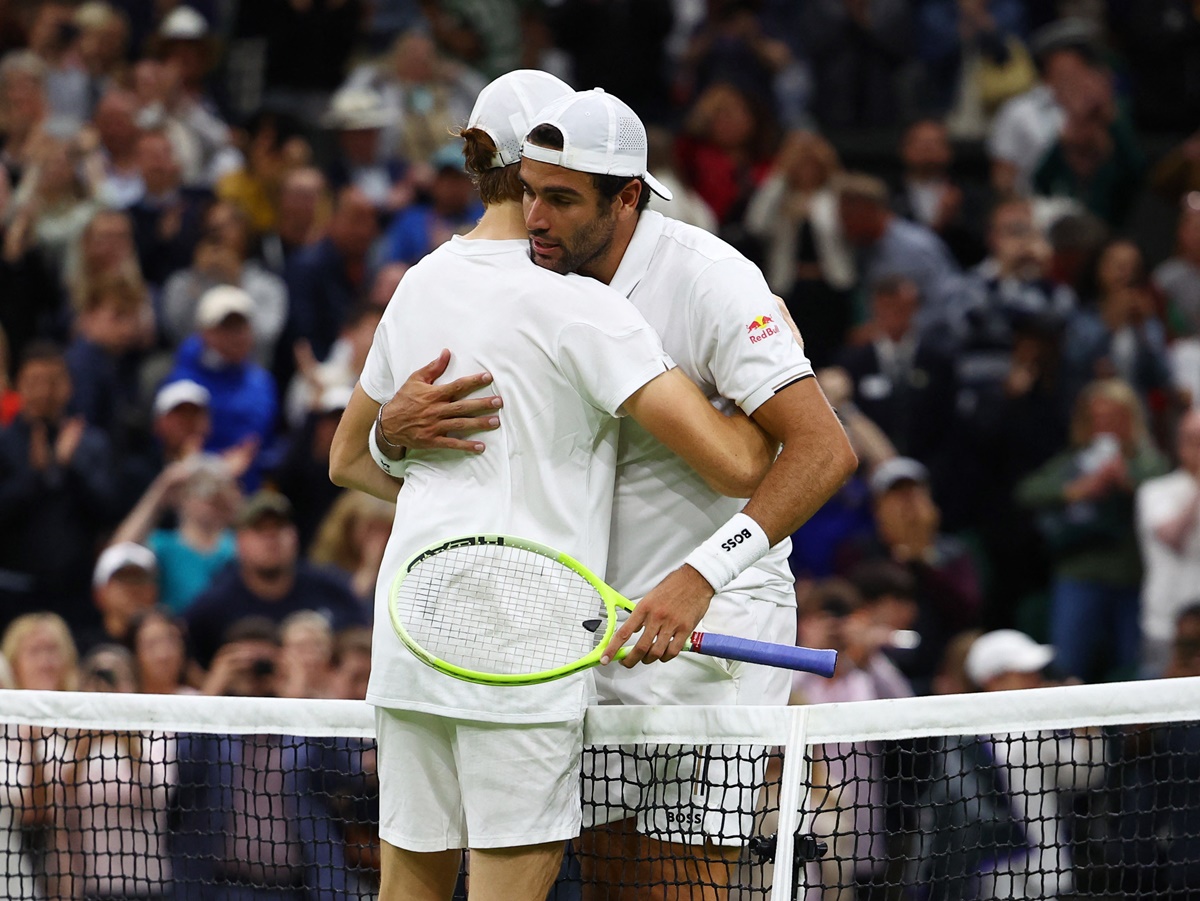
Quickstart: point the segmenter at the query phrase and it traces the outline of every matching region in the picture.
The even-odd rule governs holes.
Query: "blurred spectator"
[[[181,167],[177,161],[170,137],[163,128],[143,130],[137,138],[136,157],[143,187],[142,195],[128,210],[133,226],[137,252],[146,280],[160,288],[171,274],[188,266],[201,235],[203,214],[211,199],[209,192],[184,187]]]
[[[316,167],[306,166],[290,170],[281,180],[278,223],[276,229],[261,236],[260,247],[262,259],[271,271],[281,276],[285,273],[287,264],[295,253],[320,239],[327,223],[331,205],[329,191],[324,175]]]
[[[1172,335],[1178,337],[1200,337],[1200,193],[1185,195],[1179,214],[1174,255],[1160,264],[1153,270],[1152,283],[1166,300],[1166,323]]]
[[[1089,681],[1116,676],[1133,677],[1138,658],[1140,633],[1138,623],[1142,568],[1134,522],[1134,493],[1142,482],[1166,472],[1166,462],[1150,441],[1140,400],[1129,385],[1115,378],[1090,382],[1075,402],[1069,447],[1017,484],[1016,501],[1034,511],[1053,564],[1050,633],[1063,673]]]
[[[183,622],[159,605],[136,612],[130,619],[124,639],[125,644],[133,655],[138,691],[145,694],[194,694],[197,690],[188,684],[194,666],[188,657],[185,628]]]
[[[395,505],[358,491],[343,491],[322,520],[308,552],[309,560],[315,564],[336,567],[348,576],[352,589],[369,617],[374,605],[375,589],[384,550],[390,535],[395,513]]]
[[[381,238],[381,258],[387,262],[401,262],[412,265],[453,237],[470,231],[482,216],[483,207],[474,184],[466,169],[460,140],[443,145],[429,160],[435,174],[428,188],[428,200],[416,202],[399,212]]]
[[[1179,420],[1176,441],[1178,467],[1169,474],[1144,481],[1136,492],[1136,524],[1145,571],[1142,587],[1140,617],[1142,637],[1141,668],[1144,676],[1159,676],[1169,660],[1169,645],[1177,617],[1183,608],[1200,598],[1200,408],[1192,408]]]
[[[222,174],[215,182],[215,192],[218,198],[235,203],[249,218],[251,226],[256,233],[268,233],[279,227],[279,196],[283,179],[290,171],[310,164],[311,148],[302,134],[300,123],[289,115],[268,108],[256,111],[245,124],[240,139],[243,161],[242,166]]]
[[[843,348],[837,360],[853,382],[853,404],[885,433],[898,453],[934,466],[940,456],[951,428],[956,390],[953,360],[940,343],[920,334],[914,324],[921,300],[916,283],[902,275],[881,277],[870,288],[870,319],[856,332],[862,341]]]
[[[122,510],[131,510],[164,468],[177,461],[189,457],[202,449],[211,429],[211,420],[208,408],[211,398],[207,389],[191,380],[181,380],[161,386],[155,394],[151,412],[150,434],[142,446],[130,450],[121,464]]]
[[[1030,43],[1041,79],[1035,86],[1004,103],[994,116],[987,139],[987,150],[991,165],[991,185],[997,197],[1026,196],[1031,192],[1035,173],[1047,152],[1057,139],[1067,116],[1058,99],[1077,78],[1078,73],[1099,63],[1096,30],[1087,23],[1076,19],[1064,19],[1042,27],[1031,36]]]
[[[768,173],[777,139],[773,112],[759,100],[727,81],[713,82],[697,97],[687,115],[676,149],[678,175],[697,192],[717,217],[720,234],[736,246],[745,245],[739,228],[752,194]]]
[[[67,416],[72,389],[69,371],[61,351],[51,344],[34,344],[27,347],[17,373],[16,386],[21,398],[21,413],[10,425],[0,430],[0,571],[4,573],[0,594],[0,619],[9,619],[17,610],[48,609],[62,614],[74,628],[86,628],[96,620],[89,600],[95,536],[115,522],[117,494],[109,441],[101,431],[87,425],[83,418]]]
[[[1111,226],[1118,227],[1126,221],[1143,182],[1145,161],[1130,123],[1118,108],[1115,100],[1112,73],[1104,67],[1084,65],[1066,70],[1052,88],[1065,116],[1061,131],[1042,157],[1033,175],[1033,188],[1041,196],[1074,198]]]
[[[237,556],[231,525],[242,499],[235,480],[224,460],[211,455],[197,454],[166,466],[114,533],[111,541],[144,543],[154,552],[159,564],[156,571],[159,601],[174,613],[185,611],[194,598],[206,590],[216,575]],[[177,526],[164,529],[162,519],[169,509],[177,513]]]
[[[946,126],[936,119],[922,119],[909,126],[901,142],[900,153],[903,171],[899,188],[893,196],[893,207],[900,215],[926,226],[939,236],[961,266],[977,264],[984,255],[982,228],[986,200],[970,181],[953,177],[954,153]]]
[[[670,131],[660,126],[647,126],[648,150],[647,155],[647,167],[672,194],[672,199],[667,201],[652,192],[646,208],[713,233],[717,232],[718,224],[713,211],[695,189],[683,181],[676,170],[674,159],[674,138]]]
[[[1113,239],[1102,247],[1080,282],[1081,307],[1069,320],[1064,338],[1064,364],[1072,398],[1089,380],[1116,376],[1129,383],[1145,402],[1152,394],[1169,388],[1171,378],[1164,325],[1157,315],[1156,304],[1148,283],[1141,251],[1134,242],[1124,239]]]
[[[329,697],[333,675],[334,634],[328,620],[322,614],[309,610],[290,614],[279,626],[280,646],[279,661],[280,675],[279,690],[281,696],[299,698],[322,698]]]
[[[816,366],[824,365],[842,342],[853,320],[850,290],[855,284],[854,259],[842,233],[832,179],[842,169],[836,151],[827,140],[812,132],[792,131],[785,138],[773,168],[751,196],[744,221],[748,232],[763,243],[766,275],[773,291],[782,297],[804,338],[806,352]]]
[[[371,87],[347,87],[335,93],[322,120],[325,127],[335,132],[338,151],[327,170],[332,188],[336,190],[351,184],[362,190],[382,215],[392,215],[412,201],[412,186],[404,181],[406,170],[405,163],[384,154],[381,137],[391,118],[380,94]]]
[[[1056,733],[1022,733],[947,740],[944,753],[935,758],[938,768],[929,778],[932,808],[923,812],[942,822],[930,823],[934,843],[919,856],[932,861],[938,872],[924,874],[934,880],[962,872],[962,883],[944,882],[951,893],[965,889],[980,898],[1053,898],[1070,896],[1075,888],[1067,821],[1076,795],[1099,787],[1104,775],[1105,741],[1097,729]],[[977,687],[987,692],[1047,686],[1042,670],[1054,659],[1056,650],[1014,630],[999,630],[983,634],[972,644],[965,661],[966,673]],[[981,856],[980,851],[997,843],[1014,847],[1010,855]],[[952,840],[946,830],[957,831]],[[936,797],[949,791],[951,797]]]
[[[1200,131],[1196,131],[1158,160],[1151,172],[1149,178],[1149,185],[1167,200],[1173,203],[1183,199],[1191,192],[1200,192]]]
[[[369,198],[357,188],[347,186],[338,193],[327,236],[320,241],[298,252],[289,260],[285,276],[289,292],[289,322],[274,371],[281,385],[287,384],[293,369],[290,352],[295,339],[306,339],[318,360],[325,360],[333,343],[355,302],[369,283],[369,254],[378,232],[378,222]]]
[[[238,616],[262,616],[277,624],[298,610],[315,610],[328,616],[335,629],[365,623],[360,607],[343,576],[308,563],[300,558],[298,533],[292,517],[292,505],[283,495],[268,490],[257,493],[246,501],[237,520],[237,563],[222,572],[205,593],[198,597],[184,615],[198,660],[204,665],[212,661],[227,623]]]
[[[892,124],[904,115],[906,102],[911,101],[896,89],[912,49],[912,16],[910,5],[900,0],[813,0],[805,6],[801,21],[815,81],[812,110],[823,127],[876,126]]]
[[[671,119],[670,64],[667,54],[668,42],[676,17],[674,6],[669,0],[625,0],[600,4],[586,0],[565,0],[556,4],[545,4],[542,16],[552,36],[554,47],[567,55],[571,64],[570,82],[583,88],[600,87],[624,100],[647,125],[665,123]],[[706,34],[692,36],[692,42],[701,41],[706,48],[720,40],[710,28]],[[658,177],[660,170],[651,163],[648,168]]]
[[[253,300],[249,316],[253,332],[256,360],[269,367],[288,315],[288,292],[284,281],[251,256],[254,240],[249,221],[244,212],[231,202],[220,201],[214,204],[204,213],[202,231],[195,248],[191,267],[177,271],[168,278],[163,288],[160,307],[162,329],[173,346],[180,344],[195,330],[201,301],[213,287],[221,285],[238,287]]]
[[[354,390],[345,386],[332,386],[313,396],[312,407],[299,428],[293,430],[279,466],[272,472],[271,479],[277,489],[293,502],[295,519],[302,547],[307,547],[341,490],[328,479],[330,454],[334,433]]]
[[[1051,257],[1048,269],[1049,279],[1057,285],[1065,285],[1074,289],[1078,285],[1084,271],[1110,237],[1110,231],[1103,221],[1078,207],[1077,209],[1064,212],[1053,219],[1046,228],[1046,234],[1051,246]],[[1034,198],[1035,221],[1043,205],[1043,200]]]
[[[0,125],[3,129],[4,138],[0,161],[7,170],[11,183],[19,182],[27,165],[31,162],[47,132],[49,121],[49,107],[45,90],[47,66],[33,51],[22,49],[6,53],[0,63]]]
[[[977,566],[963,542],[940,531],[941,512],[931,497],[928,470],[916,460],[898,456],[879,465],[870,477],[877,537],[844,550],[839,573],[850,574],[862,562],[881,558],[895,562],[909,572],[914,580],[919,624],[914,627],[922,636],[922,652],[909,675],[916,690],[927,693],[929,682],[946,642],[952,634],[979,622],[981,595]]]
[[[883,559],[867,560],[850,571],[849,580],[861,597],[869,628],[864,636],[865,646],[870,647],[878,643],[877,653],[903,675],[908,697],[912,692],[909,673],[928,672],[928,665],[921,662],[931,654],[928,639],[931,625],[927,616],[923,617],[916,595],[917,585],[912,573],[895,561]]]
[[[367,627],[359,626],[342,629],[335,636],[333,661],[334,671],[332,697],[353,700],[365,700],[371,664],[371,630]]]
[[[1168,678],[1183,678],[1200,676],[1200,603],[1193,603],[1180,610],[1176,617],[1170,657],[1164,676]]]
[[[133,92],[114,86],[108,90],[96,105],[92,119],[103,175],[97,188],[98,198],[108,207],[124,210],[136,203],[145,190],[137,160],[137,144],[139,131],[136,121],[138,102]]]
[[[37,152],[26,167],[12,198],[11,220],[6,237],[6,241],[35,243],[45,264],[54,272],[60,271],[70,246],[76,241],[97,210],[97,203],[81,169],[79,145],[74,143],[47,137],[40,144]]]
[[[218,45],[208,21],[194,8],[180,3],[164,16],[150,44],[151,56],[162,65],[153,78],[156,84],[147,98],[153,105],[147,118],[152,121],[159,117],[182,125],[187,140],[198,156],[198,168],[193,177],[199,183],[210,186],[228,163],[227,149],[230,143],[230,132],[221,113],[218,99],[213,96],[210,75],[218,58]]]
[[[93,575],[93,601],[101,616],[101,628],[79,635],[79,649],[84,652],[102,644],[124,641],[133,617],[138,613],[154,606],[158,599],[158,561],[153,551],[143,545],[128,540],[110,544],[98,557]]]
[[[396,158],[412,165],[426,163],[440,147],[445,145],[450,134],[468,120],[475,99],[486,83],[478,74],[442,56],[428,33],[419,27],[397,35],[391,49],[384,59],[358,67],[349,75],[344,88],[371,88],[381,96],[390,124],[384,136],[384,152],[389,159]]]
[[[11,621],[0,639],[0,654],[11,666],[14,688],[31,690],[68,691],[77,688],[78,676],[77,666],[78,658],[76,646],[66,621],[57,614],[48,612],[23,613]]]
[[[82,308],[98,282],[116,278],[138,286],[144,284],[134,241],[132,222],[128,214],[118,210],[98,209],[80,234],[79,241],[70,249],[62,274],[62,280],[69,293],[72,308],[76,312]]]
[[[812,704],[910,697],[913,691],[905,678],[881,651],[892,631],[879,623],[852,584],[837,578],[819,582],[800,597],[798,643],[804,646],[838,649],[838,667],[830,680],[800,672],[794,676],[791,703]],[[884,869],[885,849],[884,761],[881,744],[874,742],[818,746],[812,754],[824,764],[826,794],[815,817],[811,833],[829,843],[829,861],[819,865],[826,889],[866,882]]]
[[[328,749],[318,740],[276,735],[207,736],[196,734],[179,738],[179,787],[172,813],[174,825],[173,861],[176,883],[185,898],[197,897],[187,887],[197,887],[206,900],[235,901],[253,896],[317,901],[349,894],[342,839],[326,805],[328,793],[320,790]],[[279,636],[276,624],[259,616],[240,616],[229,626],[206,685],[206,693],[238,697],[278,697]]]
[[[168,832],[168,802],[177,781],[174,738],[160,733],[86,731],[73,736],[53,788],[59,862],[72,898],[151,898],[160,896],[152,888],[171,884],[172,874],[167,850]],[[137,691],[132,656],[123,646],[99,645],[81,662],[81,690],[126,693]]]
[[[204,294],[196,310],[195,323],[198,331],[182,343],[175,357],[175,365],[166,381],[191,380],[203,386],[210,394],[209,408],[212,426],[205,445],[206,450],[218,453],[229,450],[250,440],[257,442],[257,457],[243,476],[244,484],[251,490],[256,487],[264,461],[263,453],[273,435],[278,406],[277,392],[270,373],[253,360],[254,336],[251,320],[254,308],[253,299],[243,289],[219,284]]]
[[[128,74],[129,24],[127,15],[103,0],[87,0],[74,9],[73,24],[79,31],[79,39],[75,49],[88,81],[89,100],[99,96],[114,84],[124,81]]]
[[[963,285],[961,273],[945,245],[937,235],[926,227],[902,218],[891,212],[886,184],[876,177],[858,173],[838,175],[835,183],[839,204],[839,218],[846,240],[858,250],[860,259],[858,268],[864,284],[871,285],[884,275],[905,275],[917,284],[923,304],[917,320],[921,323],[942,318],[960,302]]]
[[[924,105],[934,116],[946,116],[948,125],[957,137],[974,139],[982,136],[990,116],[999,104],[1031,87],[1035,78],[1034,65],[1022,40],[1027,36],[1025,6],[1020,0],[928,0],[920,4],[917,16],[917,52],[924,66]]]
[[[123,453],[129,446],[141,416],[141,376],[147,348],[154,338],[153,313],[143,285],[117,277],[92,282],[75,322],[75,336],[65,353],[73,387],[71,408],[90,424],[105,431],[113,442],[115,450]]]

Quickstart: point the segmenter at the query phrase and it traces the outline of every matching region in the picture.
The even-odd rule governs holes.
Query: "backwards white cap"
[[[527,158],[581,172],[642,178],[656,194],[669,201],[673,193],[647,172],[648,142],[644,125],[634,111],[622,101],[598,88],[577,92],[554,102],[538,114],[530,130],[540,125],[552,125],[562,133],[564,144],[562,150],[550,149],[525,141],[522,148],[522,155]]]
[[[553,75],[539,70],[514,70],[497,78],[487,85],[478,96],[468,121],[468,128],[479,128],[490,136],[498,149],[492,160],[492,169],[519,162],[522,142],[533,123],[533,117],[542,109],[553,101],[573,93],[571,87]]]

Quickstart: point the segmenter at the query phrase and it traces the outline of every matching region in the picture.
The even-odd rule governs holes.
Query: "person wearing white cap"
[[[79,651],[85,652],[93,646],[103,642],[123,642],[131,619],[138,612],[152,607],[158,602],[158,562],[153,551],[141,544],[120,540],[105,548],[97,559],[93,574],[93,600],[101,619],[101,629],[80,638]]]
[[[973,642],[965,660],[965,668],[968,678],[981,689],[989,691],[1040,687],[1046,684],[1043,673],[1056,656],[1053,646],[1039,644],[1024,633],[1011,629],[1001,629],[984,634]]]
[[[480,531],[526,535],[602,568],[607,552],[617,444],[617,417],[627,413],[695,465],[714,485],[732,492],[749,491],[771,459],[760,433],[746,420],[719,414],[663,352],[656,333],[623,297],[592,280],[558,275],[530,264],[517,169],[520,141],[534,112],[570,88],[543,72],[516,71],[494,81],[480,94],[463,135],[467,165],[487,207],[476,229],[439,247],[408,271],[384,314],[362,373],[335,435],[329,474],[334,482],[398,502],[377,588],[373,663],[367,700],[376,706],[383,899],[448,899],[458,876],[460,848],[470,846],[472,899],[541,901],[559,869],[565,841],[578,834],[581,818],[578,785],[582,752],[582,717],[592,689],[590,672],[542,685],[497,687],[461,682],[426,666],[401,643],[390,623],[388,590],[401,563],[434,537]],[[487,395],[502,385],[510,412],[489,454],[451,455],[414,450],[405,457],[406,488],[399,492],[400,456],[378,426],[405,373],[436,354],[441,367],[450,343],[456,348],[450,374],[488,371],[476,384]]]
[[[205,450],[220,453],[255,442],[260,450],[272,437],[278,405],[277,391],[271,374],[253,359],[254,333],[251,321],[254,306],[251,297],[243,289],[229,285],[217,285],[204,293],[196,310],[195,323],[198,331],[183,342],[176,353],[175,365],[166,378],[167,383],[183,380],[195,382],[208,391],[211,428],[204,446]],[[248,491],[254,490],[261,475],[258,470],[261,454],[244,475],[244,485]]]

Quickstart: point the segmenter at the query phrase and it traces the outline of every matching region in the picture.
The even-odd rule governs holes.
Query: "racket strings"
[[[411,639],[431,654],[454,666],[482,673],[528,675],[568,665],[587,655],[596,645],[596,636],[581,626],[583,619],[606,618],[606,609],[594,587],[586,579],[556,561],[534,552],[506,545],[472,545],[445,550],[422,560],[407,574],[396,593],[396,610]]]

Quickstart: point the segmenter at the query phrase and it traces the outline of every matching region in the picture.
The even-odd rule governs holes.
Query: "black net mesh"
[[[1169,724],[828,745],[810,749],[810,807],[800,829],[826,846],[826,854],[797,871],[796,897],[807,899],[913,899],[917,901],[972,901],[976,899],[1137,898],[1200,899],[1200,725]]]
[[[813,901],[864,899],[1116,898],[1200,899],[1200,724],[1176,724],[831,745],[809,748],[805,809],[796,836],[791,884],[782,896]],[[0,897],[22,901],[146,899],[372,899],[378,890],[378,801],[374,743],[365,739],[95,731],[3,726],[3,792],[0,796]],[[782,756],[777,749],[746,745],[641,745],[590,749],[585,753],[583,796],[591,827],[571,847],[550,897],[559,901],[625,901],[644,898],[749,901],[770,897],[776,864]]]

